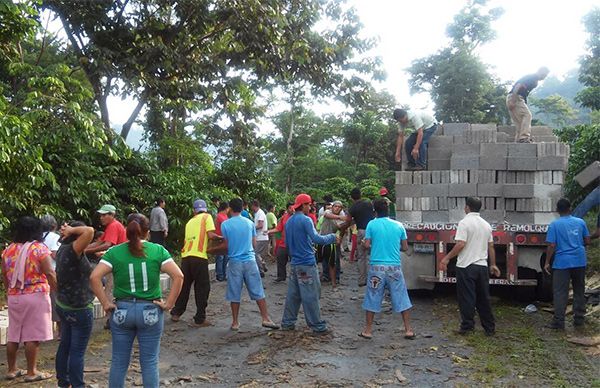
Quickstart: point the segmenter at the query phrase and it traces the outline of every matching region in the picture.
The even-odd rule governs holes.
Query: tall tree
[[[600,110],[600,8],[596,7],[585,16],[583,21],[586,29],[590,35],[587,41],[587,52],[580,60],[580,68],[579,81],[586,86],[583,90],[578,93],[576,97],[576,101],[585,107],[595,110]]]
[[[502,15],[502,8],[487,8],[487,0],[471,0],[454,18],[453,22],[448,27],[446,32],[451,41],[449,46],[440,50],[436,54],[415,60],[408,70],[411,76],[409,81],[411,92],[428,92],[435,105],[436,115],[439,120],[450,121],[486,122],[503,121],[507,117],[502,99],[506,91],[489,72],[488,67],[481,61],[476,53],[476,48],[496,38],[491,23]]]
[[[536,98],[534,97],[530,98],[530,104],[537,108],[537,112],[550,120],[545,123],[552,126],[555,128],[560,128],[568,124],[573,124],[573,122],[577,117],[577,110],[573,108],[565,98],[557,94],[556,94],[543,98]]]

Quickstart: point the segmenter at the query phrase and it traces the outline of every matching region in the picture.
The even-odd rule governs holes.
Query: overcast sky
[[[513,81],[526,74],[534,72],[541,66],[547,66],[553,75],[560,77],[570,70],[577,67],[579,57],[584,53],[587,36],[581,18],[599,3],[591,0],[492,0],[489,6],[503,8],[505,12],[492,26],[497,33],[497,39],[482,47],[479,52],[483,61],[492,66],[492,71],[503,81]],[[416,108],[429,110],[433,108],[427,95],[410,96],[408,85],[408,76],[405,70],[413,60],[432,54],[448,43],[445,33],[446,26],[452,21],[455,14],[466,4],[466,0],[424,0],[412,1],[390,0],[348,0],[349,4],[355,7],[364,26],[364,36],[377,37],[380,41],[371,54],[381,57],[388,77],[378,88],[388,90],[402,103],[406,103]],[[113,125],[120,125],[126,121],[133,107],[131,102],[124,104],[120,98],[112,98],[109,104]],[[331,104],[314,107],[318,113],[324,113],[332,109]],[[270,124],[265,123],[264,131],[269,131]]]

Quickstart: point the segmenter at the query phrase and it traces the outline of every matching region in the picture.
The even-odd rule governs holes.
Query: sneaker
[[[312,334],[316,336],[321,336],[326,335],[332,333],[332,330],[328,328],[324,329],[326,330],[318,331],[313,331]]]
[[[530,137],[528,138],[520,139],[516,142],[521,143],[534,143],[534,141],[532,137]]]
[[[473,333],[474,331],[474,329],[469,329],[459,328],[455,333],[459,335],[468,335]]]
[[[485,331],[485,335],[489,337],[494,336],[495,336],[496,333],[495,330],[491,330],[489,331]]]

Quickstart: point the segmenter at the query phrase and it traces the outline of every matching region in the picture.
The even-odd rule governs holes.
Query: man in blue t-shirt
[[[238,320],[242,288],[245,283],[250,298],[256,301],[262,318],[262,326],[267,328],[278,329],[278,325],[269,318],[261,276],[255,261],[254,248],[256,241],[256,230],[252,221],[240,215],[243,208],[242,199],[236,198],[229,203],[232,213],[230,218],[221,224],[222,237],[226,240],[228,249],[227,279],[228,279],[226,298],[231,303],[232,319],[231,330],[239,331],[239,324]]]
[[[337,241],[335,234],[319,235],[316,230],[313,221],[307,216],[313,199],[307,194],[301,194],[296,197],[293,207],[295,211],[294,215],[290,217],[285,226],[285,241],[291,260],[290,273],[282,323],[282,330],[294,330],[299,310],[302,304],[307,324],[315,334],[324,334],[329,332],[325,321],[320,318],[320,283],[313,244],[329,245]]]
[[[565,326],[565,315],[568,298],[570,279],[573,289],[573,299],[574,327],[580,327],[584,325],[585,305],[585,280],[586,258],[585,245],[589,245],[590,241],[589,232],[584,221],[571,215],[571,203],[563,197],[557,203],[556,207],[560,217],[549,225],[546,240],[548,244],[544,269],[548,273],[550,273],[550,262],[554,255],[554,260],[552,264],[554,311],[553,322],[546,327],[553,329],[563,330]]]
[[[373,203],[377,218],[368,223],[365,233],[365,245],[367,249],[371,249],[367,280],[367,287],[362,308],[366,311],[366,324],[359,336],[368,339],[372,339],[372,327],[375,314],[380,312],[386,288],[391,297],[393,311],[401,313],[405,328],[405,338],[414,339],[415,335],[410,325],[409,310],[412,306],[408,294],[401,267],[401,252],[408,249],[406,230],[400,222],[390,219],[389,214],[388,202],[384,199],[377,199]]]

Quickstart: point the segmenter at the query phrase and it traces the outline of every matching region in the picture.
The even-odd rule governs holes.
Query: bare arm
[[[90,276],[90,287],[95,295],[98,299],[102,306],[105,312],[110,312],[116,308],[113,302],[108,300],[104,291],[102,283],[102,278],[108,274],[112,272],[112,268],[106,264],[101,261],[95,268]]]
[[[367,239],[363,240],[363,245],[366,249],[370,249],[371,247],[371,241],[370,239]]]
[[[552,243],[550,243],[547,247],[546,253],[546,257],[544,267],[545,272],[549,274],[550,274],[550,261],[554,254],[556,246],[556,244]]]
[[[488,255],[490,263],[490,273],[495,276],[499,277],[501,273],[499,269],[496,264],[496,260],[495,249],[493,241],[492,242],[488,242]]]
[[[78,235],[77,239],[73,242],[72,247],[77,256],[81,256],[81,255],[91,242],[93,239],[94,233],[94,229],[91,227],[83,226],[73,227],[66,225],[61,228],[61,233],[63,237],[67,237],[73,235]]]
[[[220,236],[213,231],[208,231],[207,234],[209,239],[222,239],[222,236]]]
[[[49,284],[52,291],[56,291],[57,287],[56,274],[52,266],[52,260],[53,262],[52,256],[48,255],[42,259],[41,264],[41,271],[45,274]]]
[[[591,236],[586,236],[588,237],[584,237],[584,245],[586,246],[591,244]]]
[[[465,241],[459,241],[456,241],[456,243],[452,250],[442,259],[441,264],[441,269],[446,272],[448,263],[454,258],[459,255],[460,252],[464,249],[465,245]]]
[[[99,252],[103,252],[109,249],[112,245],[113,244],[107,241],[98,241],[100,242],[95,242],[87,246],[87,248],[83,251],[87,254],[94,254]]]
[[[395,157],[395,161],[397,162],[401,162],[401,156],[402,148],[404,141],[404,131],[400,131],[397,138],[396,142]]]
[[[401,251],[404,252],[408,250],[408,244],[407,240],[401,240]]]

